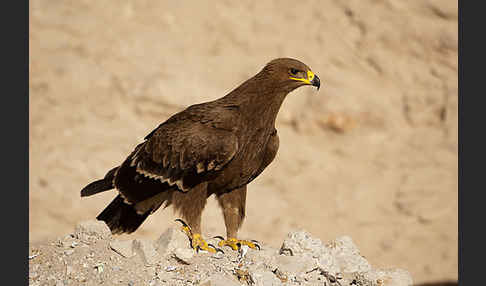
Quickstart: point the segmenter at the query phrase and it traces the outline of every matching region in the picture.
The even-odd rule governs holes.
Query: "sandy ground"
[[[322,79],[321,91],[304,87],[289,95],[279,114],[277,125],[280,137],[280,150],[274,163],[249,186],[246,220],[240,232],[240,237],[261,240],[275,247],[290,230],[305,229],[325,241],[344,235],[351,236],[364,256],[376,267],[396,267],[409,270],[417,283],[457,278],[458,226],[457,212],[458,162],[457,1],[447,0],[261,1],[257,2],[215,1],[210,3],[145,0],[95,1],[30,0],[30,116],[29,241],[33,243],[69,233],[79,221],[94,218],[116,196],[113,192],[82,199],[78,196],[80,189],[122,161],[142,138],[171,115],[189,105],[220,97],[257,72],[272,58],[287,56],[303,60]],[[152,215],[132,237],[157,238],[176,218],[169,209]],[[216,202],[211,197],[203,216],[204,233],[212,236],[225,233],[224,223]]]

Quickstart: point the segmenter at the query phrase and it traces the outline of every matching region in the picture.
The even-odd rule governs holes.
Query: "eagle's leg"
[[[218,201],[223,210],[223,212],[227,233],[227,239],[220,241],[218,245],[221,247],[225,246],[230,246],[234,250],[238,250],[242,245],[246,245],[253,249],[260,248],[259,245],[252,241],[242,240],[237,239],[237,233],[239,228],[240,228],[245,217],[245,209],[247,188],[245,186],[238,189],[233,190],[229,192],[218,195]]]
[[[201,220],[202,212],[205,206],[207,198],[207,183],[202,183],[187,192],[183,192],[177,191],[172,194],[172,202],[176,210],[181,213],[184,220],[177,219],[183,224],[182,230],[187,234],[191,242],[191,247],[197,251],[203,250],[214,253],[218,250],[215,247],[209,244],[202,238],[201,231]]]

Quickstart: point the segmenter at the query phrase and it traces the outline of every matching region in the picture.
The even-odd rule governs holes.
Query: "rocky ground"
[[[199,285],[203,286],[274,285],[350,285],[403,286],[412,285],[412,278],[407,271],[400,269],[376,269],[362,256],[350,237],[344,236],[325,244],[319,239],[304,231],[289,232],[278,250],[260,242],[260,250],[254,250],[244,246],[238,252],[226,247],[214,254],[203,252],[197,253],[189,247],[190,243],[186,235],[178,228],[169,228],[155,241],[145,239],[121,240],[113,237],[105,223],[96,221],[86,221],[77,225],[75,232],[45,244],[34,244],[30,246],[29,267],[29,285],[36,285],[151,285]],[[208,243],[217,244],[217,239],[208,239]]]
[[[322,0],[210,1],[110,0],[30,0],[29,5],[29,237],[31,246],[45,243],[70,232],[81,221],[93,219],[116,196],[112,191],[82,199],[78,193],[86,184],[101,177],[111,168],[121,163],[143,137],[174,113],[192,104],[215,99],[222,96],[260,70],[265,63],[276,57],[294,57],[308,64],[322,81],[321,89],[303,88],[289,94],[277,118],[280,147],[276,160],[248,188],[246,219],[240,231],[241,237],[263,241],[266,247],[278,250],[285,235],[297,229],[304,229],[323,242],[345,235],[350,236],[369,263],[377,268],[393,267],[408,270],[417,283],[457,279],[458,229],[458,161],[457,0]],[[156,241],[162,232],[173,226],[175,217],[169,209],[152,214],[137,232],[120,240],[142,239]],[[225,234],[224,222],[216,201],[211,197],[203,215],[203,231],[209,237]],[[44,270],[42,255],[30,260]],[[109,256],[96,258],[104,262],[117,255],[111,252],[99,252]],[[84,267],[79,268],[92,276],[93,264]],[[90,249],[79,244],[73,254]],[[61,253],[60,260],[72,259]],[[57,256],[51,264],[60,265]]]

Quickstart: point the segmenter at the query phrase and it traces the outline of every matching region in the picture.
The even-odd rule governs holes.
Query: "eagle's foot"
[[[223,239],[217,245],[221,247],[226,246],[230,246],[233,250],[237,251],[242,247],[240,246],[245,245],[252,249],[256,249],[260,250],[260,247],[256,240],[249,241],[247,240],[241,240],[234,238],[229,238],[225,240],[220,237],[217,238]]]
[[[181,229],[189,238],[191,242],[191,247],[197,251],[195,252],[199,252],[201,250],[207,251],[211,253],[221,252],[224,253],[221,249],[217,248],[213,245],[206,242],[199,233],[194,233],[193,235],[191,228],[184,221],[180,219],[175,219],[183,225]]]

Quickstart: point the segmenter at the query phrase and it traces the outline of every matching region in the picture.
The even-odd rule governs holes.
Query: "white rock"
[[[279,252],[288,255],[298,255],[300,254],[305,255],[309,255],[313,257],[317,258],[324,247],[320,239],[314,238],[306,231],[297,231],[288,233],[287,237],[284,241]]]
[[[194,251],[193,249],[183,248],[178,248],[174,250],[174,256],[178,259],[187,264],[191,264],[191,260],[194,256]]]
[[[275,274],[269,271],[257,270],[259,271],[251,272],[250,275],[255,285],[270,286],[278,285],[282,285],[281,280],[276,277]]]
[[[365,272],[370,270],[371,266],[367,260],[360,254],[358,249],[349,236],[343,236],[325,245],[321,241],[320,239],[314,238],[308,233],[304,231],[296,231],[288,234],[281,247],[280,252],[284,254],[291,255],[309,257],[316,259],[318,263],[318,266],[327,271],[332,275],[341,272]]]
[[[361,255],[358,249],[349,236],[343,236],[336,239],[329,244],[327,248],[331,250],[332,257],[335,257],[335,261],[339,270],[336,272],[366,272],[371,270],[371,266],[367,260]]]
[[[65,249],[64,254],[68,256],[74,253],[74,250],[72,249],[68,249],[70,250],[66,250]]]
[[[296,276],[302,273],[304,273],[316,267],[316,262],[307,257],[302,255],[294,256],[290,256],[280,255],[276,257],[276,269],[277,269],[286,274],[290,274],[292,276]]]

